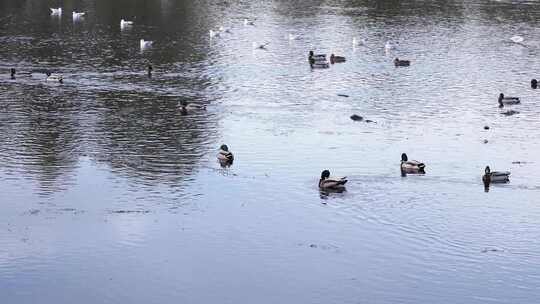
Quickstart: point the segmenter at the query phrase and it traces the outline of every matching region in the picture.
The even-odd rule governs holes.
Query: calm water
[[[84,0],[74,1],[0,0],[0,303],[536,303],[540,297],[540,97],[528,87],[531,77],[540,78],[540,4],[535,1],[277,1]],[[323,168],[350,178],[346,193],[320,193],[316,183]],[[310,70],[306,59],[308,50],[345,55],[348,61],[325,70]],[[511,182],[485,192],[480,178],[485,166],[512,172]],[[427,163],[427,175],[401,177],[398,170],[401,152]],[[508,117],[500,114],[496,100],[499,93],[520,96],[524,104],[510,108],[521,113]],[[226,142],[237,158],[232,168],[222,169],[215,159],[218,146]],[[181,114],[178,105],[181,100],[207,105],[207,110]],[[45,83],[42,72],[48,69],[64,75],[64,85]],[[410,68],[394,68],[394,57],[413,60]],[[231,31],[210,39],[208,30],[228,27]],[[139,50],[139,39],[154,40],[154,48]],[[348,119],[353,113],[378,122],[369,124]],[[84,20],[72,21],[71,10],[88,12]],[[134,27],[120,31],[119,19],[134,20]],[[63,17],[50,16],[49,7],[64,7]],[[269,43],[266,50],[253,50],[252,43]],[[509,40],[514,34],[525,38],[521,45]],[[145,73],[148,63],[155,68],[151,80]],[[384,46],[390,40],[397,48],[386,53]],[[15,81],[8,76],[13,66],[19,71]],[[244,17],[254,21],[254,26],[243,24]],[[363,43],[353,48],[352,37]],[[289,33],[300,37],[290,42]]]

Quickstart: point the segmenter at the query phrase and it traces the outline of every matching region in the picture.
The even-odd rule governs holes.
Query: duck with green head
[[[402,153],[401,159],[401,163],[400,167],[402,174],[425,174],[425,164],[421,162],[414,160],[408,160],[408,157],[406,153]]]
[[[332,177],[330,176],[330,172],[329,170],[325,170],[321,172],[321,177],[319,181],[319,188],[322,189],[343,189],[348,180],[344,177]]]

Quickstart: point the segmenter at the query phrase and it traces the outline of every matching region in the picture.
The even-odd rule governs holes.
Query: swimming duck
[[[344,188],[344,186],[347,182],[347,181],[346,177],[330,177],[330,172],[329,170],[325,170],[321,172],[321,177],[319,181],[319,188],[322,189],[335,189]]]
[[[61,7],[59,8],[50,8],[51,12],[51,15],[61,15],[62,13],[62,9]]]
[[[415,174],[425,174],[425,164],[418,161],[414,160],[409,161],[408,158],[407,154],[403,153],[401,157],[401,166],[400,166],[402,173]]]
[[[141,49],[145,49],[151,47],[153,45],[153,41],[145,41],[144,39],[140,39],[140,47]]]
[[[123,19],[121,19],[120,23],[120,27],[123,28],[128,27],[133,25],[133,21],[127,21]]]
[[[531,88],[533,89],[537,89],[538,85],[538,81],[536,79],[532,79],[531,82]]]
[[[223,144],[224,145],[221,145],[219,153],[217,155],[218,160],[221,162],[231,162],[234,160],[234,156],[233,155],[229,150],[227,145]]]
[[[11,79],[15,79],[16,70],[15,68],[11,68],[10,73],[11,75]]]
[[[50,82],[54,82],[63,83],[63,76],[61,75],[55,74],[51,74],[51,72],[46,72],[47,77],[46,80],[46,81]]]
[[[506,171],[504,172],[495,171],[491,171],[489,166],[486,166],[485,171],[485,173],[482,178],[483,181],[486,186],[492,183],[505,183],[509,182],[509,177],[511,173]]]
[[[520,98],[518,97],[505,97],[503,93],[500,93],[498,100],[500,109],[501,108],[504,107],[505,103],[507,105],[519,104],[520,102]]]
[[[77,12],[73,11],[72,14],[72,16],[74,20],[77,19],[81,18],[82,17],[87,13],[83,12]]]
[[[399,58],[395,58],[394,60],[394,64],[396,67],[401,66],[410,66],[410,61],[408,60],[400,60]]]
[[[326,61],[326,54],[314,54],[314,52],[312,51],[310,51],[308,57],[308,61]]]
[[[346,58],[342,56],[336,56],[333,54],[331,54],[330,59],[330,61],[332,64],[337,63],[341,63],[346,62]]]
[[[192,103],[189,103],[185,101],[181,101],[180,103],[182,112],[183,111],[194,110],[206,110],[206,106],[204,105]]]
[[[252,25],[253,27],[254,23],[254,22],[247,19],[244,19],[244,26]]]

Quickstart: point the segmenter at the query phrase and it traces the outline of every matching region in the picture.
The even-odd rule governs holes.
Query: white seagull
[[[153,43],[153,41],[146,41],[143,39],[141,39],[140,42],[140,47],[141,49],[145,49],[151,47]]]
[[[121,19],[120,23],[120,27],[122,28],[126,27],[131,26],[133,25],[133,21],[127,21],[123,19]]]
[[[51,12],[51,15],[61,15],[62,13],[62,9],[61,7],[59,8],[50,8]]]
[[[74,20],[77,19],[81,18],[82,17],[87,13],[83,12],[77,12],[73,11],[72,14],[72,16]]]

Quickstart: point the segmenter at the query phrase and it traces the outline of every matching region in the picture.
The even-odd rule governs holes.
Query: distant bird
[[[400,166],[402,174],[425,174],[425,164],[421,162],[414,160],[408,160],[408,158],[407,154],[403,153],[401,157],[401,164]]]
[[[244,26],[252,25],[253,27],[254,23],[254,22],[247,19],[244,19]]]
[[[500,93],[498,100],[499,106],[501,108],[503,108],[505,104],[508,105],[520,104],[520,98],[518,97],[505,97],[503,93]]]
[[[226,28],[222,26],[220,26],[219,29],[220,32],[225,33],[229,33],[230,35],[231,31],[229,28]]]
[[[224,144],[223,145],[222,144],[218,153],[217,158],[222,166],[224,167],[226,166],[230,166],[234,160],[234,156],[233,155],[229,150],[228,146]]]
[[[11,79],[15,79],[16,70],[15,68],[11,68],[10,71],[11,76],[10,77]]]
[[[270,43],[268,42],[264,44],[259,44],[255,42],[253,42],[252,45],[253,49],[261,49],[266,50],[266,46]]]
[[[62,9],[61,7],[59,8],[50,8],[51,12],[51,15],[59,16],[62,15]]]
[[[394,64],[396,67],[403,66],[410,66],[410,61],[408,60],[400,60],[399,58],[395,58],[394,60]]]
[[[151,47],[153,45],[153,41],[145,41],[144,39],[140,39],[140,46],[141,50]]]
[[[343,189],[348,180],[344,177],[332,177],[330,176],[330,172],[329,170],[325,170],[321,172],[321,177],[318,184],[319,188],[324,190],[327,189],[331,189],[329,190],[336,189]]]
[[[333,54],[331,54],[330,58],[330,62],[331,64],[340,63],[346,62],[346,58],[342,56],[336,56]]]
[[[353,37],[352,42],[353,47],[360,45],[366,44],[366,40],[365,39],[361,39],[359,40],[355,37]]]
[[[47,76],[46,81],[49,82],[54,82],[63,83],[63,76],[61,75],[56,74],[52,74],[52,73],[47,71],[46,74]]]
[[[220,33],[213,30],[209,30],[209,34],[210,38],[217,37],[215,36],[220,36]]]
[[[73,11],[72,14],[72,16],[74,20],[79,19],[85,15],[87,13],[83,12],[77,12]]]
[[[288,34],[288,38],[291,42],[293,40],[297,40],[299,37],[300,36],[296,35],[290,33]]]
[[[492,183],[505,183],[509,182],[509,177],[511,173],[506,171],[502,172],[496,171],[491,171],[489,166],[486,166],[485,171],[485,173],[482,178],[483,181],[485,186],[487,187]]]
[[[127,21],[123,19],[121,19],[120,23],[120,27],[123,28],[128,27],[133,25],[133,21]]]
[[[513,42],[518,44],[523,42],[524,40],[525,39],[521,36],[517,35],[514,36],[509,39]]]

